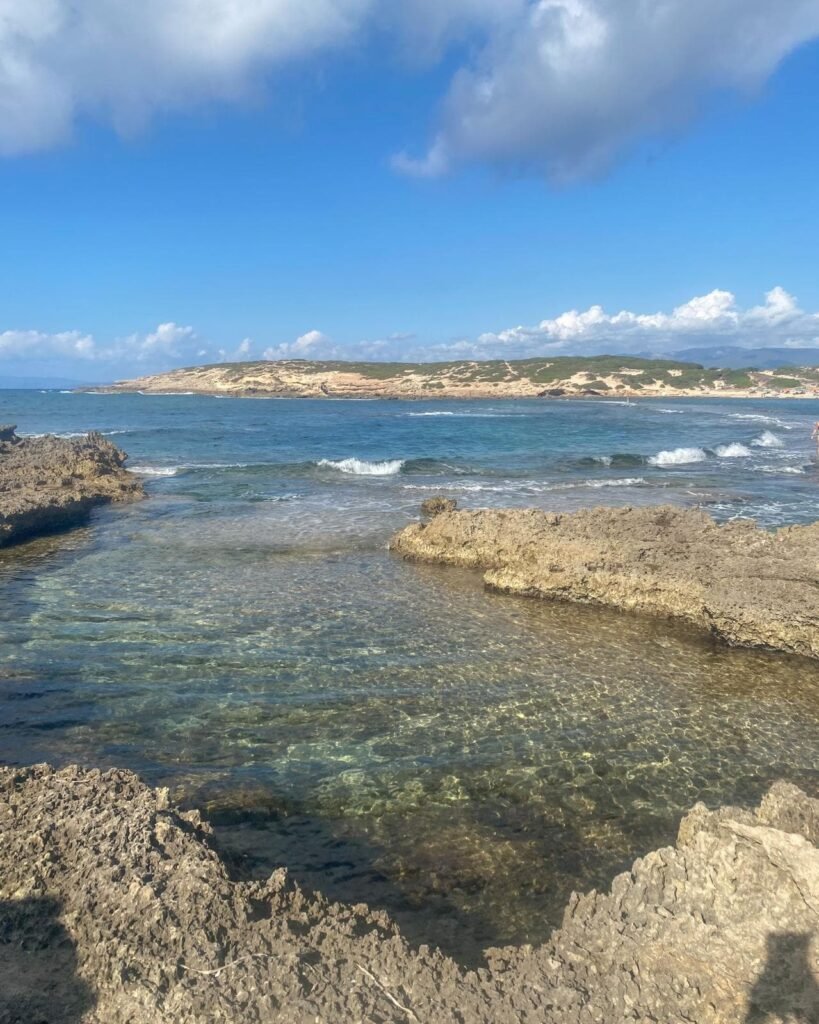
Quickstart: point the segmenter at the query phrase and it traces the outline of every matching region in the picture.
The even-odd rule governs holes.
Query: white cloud
[[[166,321],[144,335],[136,333],[100,343],[92,334],[74,330],[50,333],[33,330],[10,330],[0,333],[0,360],[7,361],[59,359],[68,362],[105,364],[110,365],[120,363],[135,366],[143,363],[153,365],[170,365],[181,360],[207,356],[210,350],[201,346],[201,341],[192,327]]]
[[[8,330],[0,334],[0,358],[46,357],[54,355],[85,360],[94,359],[97,354],[95,342],[93,336],[76,331],[68,331],[50,334],[32,330]]]
[[[734,346],[749,349],[749,363],[755,348],[819,348],[819,313],[803,310],[795,297],[779,286],[769,291],[761,304],[743,307],[730,291],[718,290],[687,300],[670,311],[608,311],[596,304],[585,310],[571,309],[531,326],[519,326],[429,345],[411,333],[395,332],[384,337],[341,344],[319,330],[310,330],[292,341],[265,348],[261,357],[267,360],[293,359],[402,361],[456,359],[511,359],[554,354],[668,354],[691,348]],[[89,374],[93,365],[97,377],[134,376],[177,366],[254,359],[255,343],[248,337],[232,347],[216,347],[203,340],[194,328],[169,321],[144,334],[132,334],[106,342],[76,330],[52,333],[21,330],[0,331],[0,373],[16,361],[40,366],[59,364],[63,369],[84,367]]]
[[[175,356],[181,351],[185,344],[196,339],[196,334],[193,328],[189,326],[180,326],[173,322],[159,324],[155,331],[151,332],[141,339],[137,335],[132,338],[142,357],[158,351]]]
[[[0,152],[9,154],[45,148],[69,137],[76,117],[89,114],[110,120],[119,130],[127,132],[141,127],[155,111],[186,109],[201,102],[235,99],[247,94],[270,68],[346,42],[360,26],[373,0],[206,0],[9,0],[2,0],[0,7]]]
[[[333,358],[338,354],[330,338],[319,330],[310,330],[291,343],[284,343],[274,347],[268,347],[263,354],[264,358],[268,360],[289,359],[300,359]]]
[[[699,111],[709,94],[719,90],[752,90],[763,84],[784,58],[801,44],[819,35],[819,2],[812,0],[673,0],[649,3],[632,0],[531,0],[510,10],[510,17],[493,31],[473,62],[456,73],[442,107],[439,130],[424,154],[416,159],[400,153],[393,162],[397,170],[422,176],[438,176],[465,162],[479,161],[514,171],[534,172],[560,183],[604,170],[640,137],[677,130]]]
[[[80,117],[95,117],[126,133],[143,128],[157,112],[186,110],[206,103],[240,101],[264,88],[271,72],[297,61],[316,61],[329,51],[390,37],[396,59],[417,69],[454,58],[462,60],[440,109],[437,132],[421,157],[396,156],[394,166],[407,173],[436,176],[471,160],[562,181],[601,171],[639,138],[685,125],[714,91],[758,88],[794,48],[819,35],[819,0],[433,0],[81,0],[0,0],[0,154],[24,153],[65,142]]]
[[[445,349],[472,358],[521,357],[549,352],[584,354],[643,352],[663,353],[693,346],[730,344],[752,349],[763,346],[808,347],[819,346],[819,314],[802,311],[794,297],[779,286],[766,293],[764,304],[746,309],[740,308],[734,295],[728,291],[716,290],[683,303],[669,313],[660,312],[638,313],[626,310],[611,314],[597,304],[584,311],[571,310],[531,327],[519,326],[493,333],[482,334],[475,342],[456,342]]]

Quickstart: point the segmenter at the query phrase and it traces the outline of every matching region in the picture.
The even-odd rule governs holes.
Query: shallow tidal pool
[[[170,786],[176,800],[205,810],[237,876],[260,876],[286,863],[294,878],[335,898],[387,907],[412,941],[433,943],[469,962],[487,945],[542,941],[558,923],[571,890],[605,885],[637,856],[673,840],[681,814],[695,802],[752,804],[777,777],[819,791],[819,666],[794,659],[727,649],[682,628],[608,611],[494,595],[470,572],[402,563],[382,549],[296,554],[209,543],[210,529],[174,536],[143,504],[95,529],[5,552],[0,559],[2,666],[0,670],[0,721],[6,762],[77,762],[133,768],[151,783]]]

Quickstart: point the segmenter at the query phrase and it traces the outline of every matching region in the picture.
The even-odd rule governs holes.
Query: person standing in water
[[[811,436],[811,439],[816,441],[817,449],[817,457],[819,457],[819,421],[815,421],[813,429]]]

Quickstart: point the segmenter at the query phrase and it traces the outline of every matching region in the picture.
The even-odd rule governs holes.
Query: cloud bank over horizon
[[[0,155],[13,156],[66,144],[80,121],[90,119],[109,124],[123,136],[143,131],[158,114],[187,112],[214,103],[243,103],[275,87],[276,70],[316,63],[325,55],[346,50],[360,54],[368,44],[379,45],[404,73],[422,74],[448,58],[459,63],[434,120],[438,124],[428,145],[413,157],[414,141],[392,159],[396,171],[431,178],[473,162],[513,173],[533,174],[561,183],[603,172],[642,138],[681,129],[703,109],[712,93],[758,90],[791,52],[819,35],[819,0],[665,0],[652,5],[636,0],[375,0],[259,0],[241,5],[232,0],[83,0],[4,0],[0,6]]]
[[[532,326],[517,326],[500,331],[481,334],[476,341],[459,343],[465,351],[482,354],[483,358],[497,357],[512,349],[518,357],[546,353],[588,354],[649,352],[659,354],[679,351],[687,348],[731,345],[752,350],[764,347],[807,348],[819,345],[819,314],[803,311],[794,296],[778,285],[766,293],[764,304],[742,309],[731,292],[717,289],[683,303],[670,312],[637,313],[625,310],[610,314],[597,304],[584,311],[571,310]]]
[[[789,349],[798,363],[800,350],[819,348],[819,312],[803,311],[795,297],[778,285],[766,294],[764,303],[743,309],[730,291],[718,290],[691,299],[668,312],[605,311],[599,304],[582,311],[572,309],[531,326],[517,326],[466,338],[426,344],[411,333],[397,332],[385,338],[342,342],[315,328],[292,340],[267,345],[246,337],[233,346],[215,345],[194,328],[169,321],[144,334],[132,333],[107,343],[78,330],[49,333],[33,330],[7,330],[0,333],[0,376],[12,375],[15,365],[47,364],[87,375],[137,376],[181,366],[215,362],[283,359],[401,361],[468,359],[514,359],[553,355],[646,354],[659,356],[676,354],[690,348],[716,349],[730,345],[747,350],[750,364],[757,348]]]

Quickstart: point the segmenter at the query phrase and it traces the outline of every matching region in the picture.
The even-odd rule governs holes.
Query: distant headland
[[[133,392],[173,394],[188,393],[248,397],[381,398],[425,399],[475,398],[680,397],[819,397],[819,368],[790,366],[773,369],[710,369],[696,363],[609,355],[586,357],[569,356],[520,360],[462,361],[417,363],[314,361],[299,360],[236,362],[178,369],[86,390],[98,392]]]

